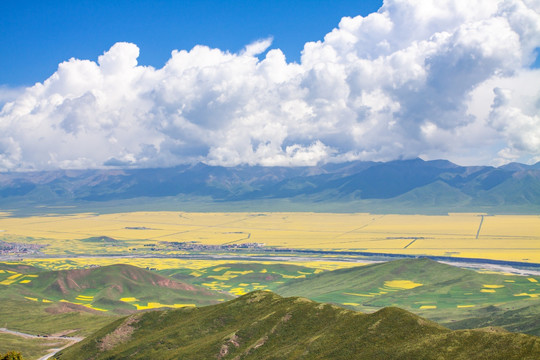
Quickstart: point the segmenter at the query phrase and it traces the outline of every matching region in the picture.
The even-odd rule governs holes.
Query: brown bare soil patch
[[[110,350],[120,344],[128,341],[133,333],[135,329],[132,325],[136,324],[139,320],[139,316],[133,316],[128,318],[118,327],[112,332],[103,337],[100,342],[99,347],[101,351],[105,351]]]
[[[95,314],[102,314],[101,312],[94,310],[84,306],[70,303],[66,303],[62,302],[63,303],[58,303],[45,309],[46,312],[52,314],[59,314],[73,312],[83,312]]]
[[[51,286],[54,289],[59,290],[63,294],[67,294],[70,290],[74,289],[79,290],[86,288],[77,282],[89,275],[92,270],[90,269],[77,269],[75,270],[71,270],[58,272],[57,275],[58,277]]]
[[[197,289],[196,288],[190,285],[183,283],[177,282],[173,280],[165,278],[164,278],[157,280],[157,285],[163,287],[165,287],[173,289],[178,289],[191,291],[195,291]]]
[[[229,345],[233,345],[238,348],[240,345],[239,340],[240,342],[240,338],[235,334],[233,334],[231,338],[224,344],[222,346],[220,349],[220,353],[218,355],[218,359],[221,359],[229,354]]]

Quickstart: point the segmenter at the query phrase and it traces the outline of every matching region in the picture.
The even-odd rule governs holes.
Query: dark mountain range
[[[453,359],[505,359],[537,359],[540,355],[540,338],[528,335],[511,333],[495,328],[480,330],[468,330],[452,331],[399,308],[388,307],[371,314],[365,314],[296,297],[282,298],[270,292],[259,291],[248,294],[226,303],[187,310],[157,311],[136,314],[116,321],[98,331],[81,342],[57,353],[59,359],[209,359]]]
[[[514,163],[499,167],[481,166],[460,166],[444,160],[428,161],[415,159],[386,162],[353,162],[307,167],[272,167],[250,166],[224,167],[201,164],[179,166],[171,168],[106,170],[66,170],[14,173],[0,173],[0,201],[5,204],[23,203],[40,204],[58,204],[118,201],[145,198],[147,202],[166,197],[179,198],[190,201],[204,201],[234,206],[246,201],[264,200],[267,205],[286,200],[299,205],[299,209],[324,210],[324,207],[312,206],[331,203],[352,205],[337,207],[345,211],[356,211],[368,207],[385,211],[384,209],[437,208],[449,211],[474,210],[485,211],[493,208],[503,211],[528,212],[536,213],[540,208],[540,163],[529,165]]]

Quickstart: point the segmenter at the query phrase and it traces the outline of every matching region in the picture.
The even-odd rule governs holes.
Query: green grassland
[[[0,327],[37,335],[49,335],[60,332],[68,332],[70,336],[87,336],[118,318],[120,314],[126,314],[136,311],[135,302],[120,301],[121,298],[136,298],[141,305],[152,303],[164,305],[183,304],[189,303],[201,306],[232,298],[226,291],[235,290],[238,294],[257,288],[273,288],[301,276],[323,270],[284,264],[238,264],[234,263],[194,270],[182,268],[158,271],[164,277],[152,272],[126,265],[107,266],[90,269],[51,271],[44,268],[21,264],[0,263],[0,282],[8,281],[0,286]],[[23,355],[30,359],[46,354],[48,349],[56,345],[11,335],[3,337],[2,348],[4,352],[15,349],[24,350]],[[69,260],[45,262],[46,267],[75,267],[76,263]],[[159,283],[166,285],[171,280],[181,285],[187,280],[191,280],[188,286],[179,287],[155,286]],[[222,280],[211,277],[216,276]]]
[[[462,329],[489,326],[500,326],[510,331],[523,332],[540,336],[540,324],[537,320],[540,313],[540,278],[536,276],[521,276],[498,273],[481,273],[440,263],[427,259],[405,259],[371,265],[331,271],[325,271],[302,266],[281,264],[232,263],[195,270],[185,269],[165,270],[161,273],[191,284],[195,284],[221,291],[229,291],[235,295],[261,289],[274,291],[284,296],[303,296],[317,301],[333,303],[344,307],[366,312],[373,312],[387,306],[397,306],[455,329]],[[414,287],[410,289],[388,286],[397,280],[412,283]]]
[[[399,308],[387,308],[368,315],[326,304],[321,304],[300,298],[282,298],[270,292],[257,291],[225,303],[201,308],[146,312],[115,321],[84,340],[60,352],[57,358],[73,360],[93,358],[97,359],[208,359],[347,359],[357,358],[374,359],[491,359],[518,360],[537,359],[540,355],[540,338],[495,330],[470,330],[452,331]]]
[[[0,296],[30,304],[41,304],[45,301],[79,308],[94,314],[103,313],[127,314],[138,309],[157,308],[161,306],[206,305],[218,302],[256,290],[271,290],[284,296],[300,296],[365,312],[373,312],[387,306],[398,306],[455,329],[488,326],[501,326],[508,330],[540,335],[540,326],[536,320],[540,311],[540,278],[533,276],[520,276],[497,273],[481,273],[435,262],[427,259],[406,259],[325,272],[319,268],[280,263],[234,262],[215,265],[208,261],[206,267],[169,269],[151,272],[127,265],[105,266],[93,269],[44,272],[20,275],[12,285],[0,286]],[[156,283],[169,281],[184,284],[184,288],[156,287]],[[0,276],[0,283],[14,274],[4,271]],[[75,278],[76,285],[70,283]],[[185,286],[193,287],[187,291]]]
[[[146,309],[191,305],[203,306],[218,303],[255,290],[271,290],[284,296],[300,296],[321,302],[332,303],[341,307],[372,313],[389,306],[397,306],[437,322],[452,329],[466,329],[490,326],[498,326],[510,331],[540,335],[540,325],[537,320],[540,313],[540,277],[493,273],[481,273],[435,262],[428,259],[406,259],[330,271],[325,271],[314,261],[301,266],[277,262],[220,262],[216,265],[210,261],[204,261],[207,266],[149,271],[125,264],[73,270],[50,271],[24,264],[0,264],[0,326],[32,334],[51,334],[64,331],[74,331],[69,334],[87,336],[122,316]],[[19,349],[17,342],[7,343],[10,349]],[[54,265],[65,266],[67,259]]]
[[[324,271],[296,265],[278,264],[238,263],[225,264],[194,270],[186,269],[164,270],[159,272],[188,283],[204,286],[214,290],[225,291],[238,295],[261,289],[274,291],[284,296],[300,296],[365,312],[373,312],[387,306],[397,306],[455,329],[462,329],[489,326],[500,326],[510,331],[540,335],[540,324],[537,320],[540,313],[540,278],[536,276],[521,276],[498,273],[481,273],[440,263],[427,259],[405,259],[371,265],[331,271]],[[411,289],[399,287],[399,281],[413,285]]]
[[[87,269],[51,271],[45,271],[30,266],[17,264],[0,264],[0,326],[8,329],[36,335],[49,335],[60,332],[67,332],[74,336],[86,336],[118,318],[119,314],[129,314],[137,311],[138,306],[142,309],[149,309],[167,306],[199,306],[212,304],[232,298],[232,296],[174,280],[149,271],[128,265],[116,265]],[[43,342],[38,342],[34,339],[11,336],[4,339],[3,344],[5,351],[15,349],[34,349],[44,355],[47,349],[58,346]],[[23,355],[32,358],[25,350]]]
[[[25,360],[30,360],[39,358],[48,352],[47,350],[53,348],[59,348],[70,343],[66,340],[41,338],[39,339],[30,339],[10,334],[0,333],[0,355],[16,349],[20,349],[22,355]]]
[[[304,279],[295,280],[276,288],[276,292],[284,296],[302,296],[318,301],[338,304],[362,311],[372,312],[386,306],[397,306],[451,327],[456,328],[466,328],[489,325],[499,325],[511,330],[540,335],[540,324],[536,321],[540,312],[540,277],[497,274],[487,274],[443,264],[427,259],[405,259],[395,261],[316,274]]]
[[[45,304],[4,297],[0,297],[0,322],[1,327],[16,331],[37,335],[49,335],[62,332],[68,332],[73,336],[86,336],[103,326],[118,318],[120,315],[98,313],[89,311],[82,307],[59,306],[56,304]]]
[[[304,266],[284,264],[281,263],[271,264],[254,263],[234,263],[218,265],[195,270],[187,269],[161,270],[160,273],[188,283],[202,286],[212,290],[229,292],[234,295],[243,295],[249,292],[260,290],[273,290],[278,287],[295,279],[303,278],[324,271],[322,270]]]

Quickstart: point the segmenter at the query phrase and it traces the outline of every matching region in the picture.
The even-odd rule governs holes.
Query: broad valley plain
[[[0,282],[2,341],[0,352],[17,347],[27,349],[25,356],[35,358],[93,336],[95,331],[130,314],[167,309],[181,311],[227,303],[233,299],[263,292],[289,297],[298,297],[368,314],[390,307],[396,307],[454,330],[482,328],[498,334],[525,333],[540,336],[540,216],[533,212],[537,198],[500,204],[515,210],[506,213],[470,212],[440,213],[440,208],[456,206],[439,193],[429,206],[412,208],[417,214],[408,214],[400,199],[423,191],[413,185],[403,186],[406,174],[386,182],[387,187],[403,187],[397,195],[383,199],[350,199],[349,194],[321,203],[311,198],[261,195],[261,202],[202,197],[182,188],[183,193],[152,196],[131,195],[119,200],[114,198],[126,190],[125,183],[110,179],[119,175],[100,172],[101,183],[107,184],[106,190],[97,183],[84,192],[105,192],[109,198],[98,201],[79,199],[76,180],[66,180],[65,175],[38,174],[49,179],[20,191],[20,179],[30,179],[28,172],[4,176],[4,200],[9,204],[0,215],[1,257]],[[360,177],[364,168],[418,166],[439,174],[430,180],[416,178],[417,182],[436,182],[460,183],[455,178],[471,172],[482,179],[493,177],[493,173],[508,172],[486,190],[478,180],[476,194],[507,187],[526,171],[528,176],[538,176],[538,170],[530,169],[515,171],[502,168],[452,168],[453,177],[448,180],[448,162],[427,162],[415,160],[395,163],[351,163],[343,166],[362,169],[360,173],[332,175],[346,185],[335,187],[336,194],[351,183],[346,177]],[[81,351],[102,356],[132,357],[148,340],[142,335],[133,344],[126,339],[107,347]],[[329,204],[363,208],[367,200],[376,207],[378,202],[392,203],[401,214],[309,211]],[[72,194],[35,199],[58,184],[70,184]],[[242,198],[246,193],[260,191],[244,185],[241,178],[226,191]],[[206,175],[196,179],[210,188],[220,168],[205,167]],[[289,187],[290,178],[275,176],[279,180],[265,181],[265,187]],[[302,183],[315,188],[309,177],[294,175],[297,189]],[[287,200],[298,210],[293,212],[274,211]],[[175,170],[176,178],[199,169],[200,165]],[[193,340],[192,346],[204,346],[204,357],[211,358],[214,351]],[[462,207],[490,209],[483,203],[475,205],[464,202]],[[131,187],[137,187],[140,175],[129,175]],[[176,356],[190,353],[183,346],[170,353]],[[250,202],[257,211],[243,212],[238,210]],[[228,206],[234,211],[210,212],[212,205],[218,209]],[[73,359],[74,354],[66,350],[55,355]],[[264,168],[265,173],[280,173],[282,168]],[[185,207],[192,211],[172,211],[170,206]],[[324,168],[311,168],[309,172],[324,172]],[[366,192],[359,183],[354,191]],[[161,170],[155,170],[155,176],[160,179]],[[469,198],[479,197],[468,190]],[[227,171],[234,174],[239,169],[231,168]],[[154,210],[165,206],[167,211]]]

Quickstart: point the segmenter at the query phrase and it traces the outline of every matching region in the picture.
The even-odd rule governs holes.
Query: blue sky
[[[343,16],[366,15],[377,10],[382,4],[381,0],[358,1],[304,0],[207,0],[185,1],[141,0],[130,1],[126,0],[105,1],[101,0],[55,0],[51,1],[35,0],[0,1],[0,21],[2,29],[0,33],[0,68],[10,70],[0,72],[0,84],[12,86],[29,85],[45,79],[55,71],[59,63],[72,57],[94,60],[117,41],[135,42],[141,50],[139,63],[156,67],[162,67],[173,49],[189,49],[198,44],[236,52],[252,41],[270,36],[274,37],[274,46],[282,49],[289,61],[298,61],[305,42],[319,40],[337,25]]]
[[[540,161],[540,70],[537,62],[540,45],[540,2],[531,0],[464,0],[302,1],[0,1],[0,171],[69,168],[162,167],[201,162],[214,165],[300,166],[359,160],[383,161],[420,157],[424,159],[446,159],[462,165],[500,165],[513,161],[532,163]]]

